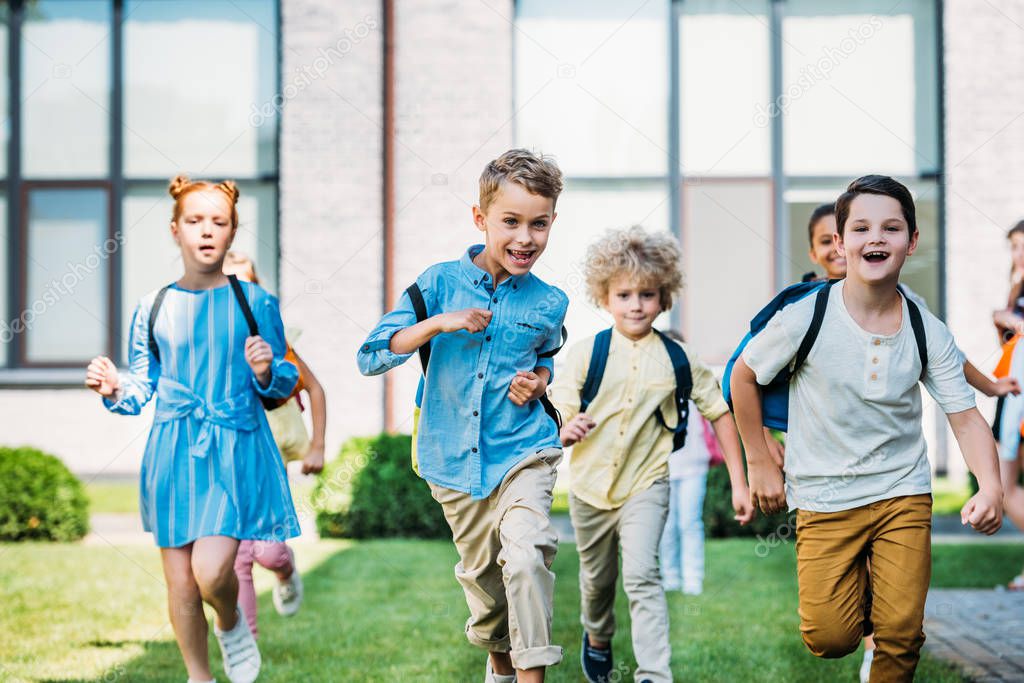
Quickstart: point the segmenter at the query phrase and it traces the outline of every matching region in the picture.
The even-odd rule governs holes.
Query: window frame
[[[72,189],[86,187],[102,187],[108,192],[108,238],[114,238],[123,231],[123,203],[130,187],[166,187],[167,178],[126,177],[124,171],[124,25],[130,14],[124,7],[132,0],[108,0],[111,6],[109,43],[111,76],[109,99],[109,167],[106,175],[92,178],[30,178],[22,175],[22,63],[21,54],[27,0],[12,0],[8,4],[7,72],[9,135],[7,143],[7,174],[1,178],[7,199],[7,272],[6,319],[15,319],[26,309],[28,268],[24,261],[28,246],[28,197],[31,189]],[[28,360],[27,332],[12,335],[6,350],[0,352],[0,387],[29,385],[52,386],[81,385],[80,369],[88,360],[61,362],[32,362]],[[123,366],[125,361],[122,254],[120,250],[108,260],[107,297],[109,329],[103,352]],[[240,183],[261,183],[271,185],[275,198],[274,262],[262,267],[271,269],[276,279],[279,273],[281,130],[281,116],[279,112],[274,121],[275,160],[272,172],[253,175],[237,175],[232,178]],[[273,92],[280,93],[282,85],[282,54],[283,32],[281,0],[271,0],[275,23]]]

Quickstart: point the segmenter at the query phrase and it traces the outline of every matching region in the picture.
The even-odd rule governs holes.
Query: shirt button
[[[881,340],[877,338],[876,337],[873,341],[873,343],[876,347],[877,346],[881,344]]]
[[[370,348],[368,344],[365,344],[363,347],[363,351],[368,351],[369,349]]]
[[[517,289],[517,285],[515,284],[514,283],[512,287],[515,291]]]
[[[473,412],[473,416],[475,417],[479,416],[479,412],[475,410]]]
[[[491,341],[491,336],[489,335],[485,337],[485,341]]]
[[[474,280],[473,283],[474,285],[478,285],[479,283],[479,281],[478,280]]]
[[[870,377],[871,380],[877,380],[877,374],[873,373],[872,373]]]
[[[872,358],[872,364],[877,364],[879,361],[880,360],[876,357]]]
[[[479,450],[475,447],[474,447],[471,449],[473,453],[477,453],[478,451]]]
[[[498,298],[496,297],[494,297],[492,301],[494,302],[492,303],[498,303]]]
[[[478,379],[482,379],[484,375],[482,374],[484,373],[478,373],[477,375]]]

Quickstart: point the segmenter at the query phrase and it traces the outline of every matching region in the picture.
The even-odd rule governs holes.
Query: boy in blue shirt
[[[443,508],[461,559],[455,569],[471,612],[465,628],[468,641],[489,651],[485,681],[499,683],[542,681],[546,667],[561,662],[562,649],[550,643],[554,574],[549,570],[557,549],[557,536],[550,523],[551,494],[562,453],[557,427],[540,402],[553,375],[552,353],[560,346],[562,326],[568,303],[567,295],[529,272],[546,247],[562,182],[562,173],[551,159],[522,150],[510,150],[488,164],[481,176],[479,205],[473,207],[474,224],[485,236],[485,244],[471,246],[459,260],[433,265],[416,279],[428,317],[419,323],[408,291],[372,331],[357,355],[362,374],[378,375],[404,362],[422,346],[429,343],[430,361],[426,370],[416,448],[420,473]]]

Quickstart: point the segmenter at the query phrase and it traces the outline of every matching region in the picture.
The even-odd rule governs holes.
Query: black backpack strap
[[[675,427],[669,427],[659,407],[655,413],[655,417],[663,427],[674,434],[673,443],[673,450],[678,450],[685,445],[689,412],[689,403],[692,392],[692,373],[689,361],[683,348],[673,340],[659,331],[655,330],[664,345],[672,363],[676,381],[675,396],[675,401],[677,413],[677,422]]]
[[[561,341],[559,346],[549,351],[538,354],[538,358],[550,358],[556,355],[564,346],[568,337],[567,328],[563,325],[561,329]]]
[[[152,355],[160,362],[160,352],[155,338],[154,329],[158,314],[167,291],[170,287],[170,284],[160,289],[155,298],[149,314],[148,325],[148,346]]]
[[[806,360],[814,344],[822,326],[832,286],[840,280],[830,280],[817,291],[814,309],[810,325],[802,340],[795,357],[790,374],[791,376],[797,372]]]
[[[600,387],[608,358],[612,332],[611,328],[599,332],[595,337],[588,369],[581,393],[580,412],[585,412],[596,396]]]
[[[416,317],[417,323],[422,322],[428,318],[427,310],[423,296],[418,284],[414,282],[405,290],[411,301]],[[421,363],[422,370],[424,375],[426,374],[430,356],[430,340],[419,347],[418,352]]]
[[[923,319],[920,309],[917,304],[908,297],[904,297],[907,303],[911,326],[913,331],[922,367],[920,379],[923,380],[926,374],[928,359],[927,346],[927,342]]]
[[[243,291],[240,283],[236,275],[232,274],[227,276],[233,292],[240,306],[248,326],[250,336],[258,336],[259,332],[257,324],[247,299]]]

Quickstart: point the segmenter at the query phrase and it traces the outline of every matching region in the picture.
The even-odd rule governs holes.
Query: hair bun
[[[176,201],[181,194],[185,191],[192,182],[186,174],[180,174],[171,179],[168,189],[169,193]]]
[[[219,188],[227,194],[233,205],[237,203],[240,193],[234,180],[224,180],[217,184]]]

